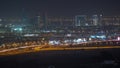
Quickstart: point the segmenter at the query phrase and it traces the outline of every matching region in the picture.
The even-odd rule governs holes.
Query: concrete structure
[[[95,27],[96,26],[99,24],[99,19],[98,15],[93,15],[92,18],[92,23]]]
[[[75,26],[86,26],[86,17],[88,16],[84,15],[78,15],[76,16],[75,17]]]

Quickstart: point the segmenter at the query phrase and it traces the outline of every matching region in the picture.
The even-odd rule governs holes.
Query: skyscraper
[[[28,24],[28,20],[27,13],[26,13],[24,8],[23,7],[21,16],[22,24]]]
[[[46,11],[43,16],[43,18],[44,28],[47,29],[48,25],[47,13]]]
[[[88,16],[84,15],[78,15],[76,16],[75,17],[75,26],[86,26],[86,17]]]
[[[93,15],[92,17],[93,25],[96,26],[100,23],[97,22],[99,22],[99,18],[98,15]]]

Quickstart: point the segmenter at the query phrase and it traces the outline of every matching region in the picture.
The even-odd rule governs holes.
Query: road
[[[39,51],[43,51],[47,50],[45,51],[54,50],[84,50],[97,49],[108,49],[112,48],[110,49],[115,48],[120,48],[120,46],[101,46],[87,47],[52,47],[46,48],[42,48],[42,46],[37,45],[33,45],[31,46],[26,46],[14,48],[2,50],[0,51],[0,55],[12,55],[24,53],[34,52]]]

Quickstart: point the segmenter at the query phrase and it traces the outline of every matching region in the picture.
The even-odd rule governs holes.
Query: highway
[[[120,48],[120,46],[101,46],[87,47],[53,47],[43,48],[43,46],[37,45],[33,45],[31,46],[26,46],[14,48],[2,50],[0,52],[0,56],[5,55],[13,55],[18,54],[27,53],[39,51],[43,51],[47,50],[45,51],[54,50],[84,50],[97,49],[108,49],[112,48],[110,49],[115,48]]]

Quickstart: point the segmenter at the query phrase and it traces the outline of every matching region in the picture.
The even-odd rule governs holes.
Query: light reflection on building
[[[86,40],[101,39],[101,38],[104,39],[109,39],[116,38],[116,35],[117,37],[120,36],[116,34],[120,34],[119,28],[120,22],[120,16],[104,16],[100,14],[101,15],[96,15],[96,14],[94,15],[77,15],[74,17],[58,16],[59,17],[51,16],[47,16],[47,18],[45,20],[47,20],[47,22],[48,23],[44,24],[44,21],[42,17],[43,16],[37,15],[39,16],[32,17],[26,21],[30,22],[29,23],[28,25],[28,23],[26,24],[22,23],[22,19],[18,18],[0,18],[0,21],[1,25],[0,23],[1,30],[0,28],[0,33],[11,33],[24,36],[25,34],[25,36],[29,34],[40,34],[37,36],[49,37],[47,38],[55,37],[70,38],[68,37],[77,38],[85,38]],[[105,33],[101,36],[95,36],[95,38],[92,37],[92,35],[94,35],[100,32],[101,32]],[[45,24],[46,26],[47,24],[47,29],[44,28]],[[1,23],[6,23],[5,22],[8,24],[3,24]]]

